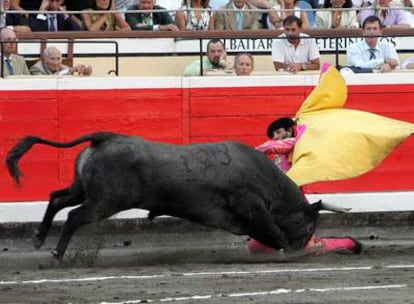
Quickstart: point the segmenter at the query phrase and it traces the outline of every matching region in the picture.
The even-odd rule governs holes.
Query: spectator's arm
[[[79,18],[72,14],[67,14],[69,13],[63,15],[67,24],[67,27],[74,31],[78,31],[82,29],[83,25],[82,21]],[[59,10],[63,12],[66,12],[66,6],[63,6],[59,7]]]
[[[286,154],[292,151],[295,145],[296,141],[295,137],[291,137],[281,140],[269,140],[258,146],[255,149],[262,152],[266,154]]]
[[[276,71],[278,71],[282,70],[287,69],[288,65],[283,62],[273,61],[274,67]]]
[[[308,14],[304,11],[302,11],[300,12],[301,16],[302,24],[302,28],[307,29],[311,28],[310,27],[309,22],[307,15]]]
[[[33,65],[29,70],[30,74],[33,75],[44,75],[44,73],[37,65],[37,63]]]
[[[302,70],[319,70],[320,68],[320,59],[319,57],[317,58],[312,60],[308,63],[304,63],[302,67]]]
[[[131,29],[130,25],[127,23],[120,13],[113,13],[113,16],[115,20],[117,28],[118,29],[122,31],[130,31]]]
[[[98,15],[98,17],[94,23],[92,20],[91,13],[83,13],[82,16],[86,29],[90,31],[99,31],[104,24],[107,23],[107,18],[106,14]]]
[[[132,30],[153,30],[153,26],[151,25],[146,25],[140,22],[142,21],[137,17],[140,16],[136,13],[126,13],[125,15],[125,19],[126,21],[129,25]]]
[[[177,26],[179,30],[186,30],[186,21],[185,12],[183,11],[177,11],[176,16],[175,14],[175,18],[176,26]]]

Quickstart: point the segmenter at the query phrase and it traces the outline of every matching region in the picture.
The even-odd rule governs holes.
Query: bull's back
[[[284,184],[289,186],[290,180],[281,172],[273,164],[265,155],[246,145],[237,142],[229,141],[188,145],[174,145],[143,140],[137,137],[129,136],[119,136],[111,139],[93,148],[87,153],[87,159],[81,162],[83,164],[82,173],[87,180],[94,184],[88,188],[92,188],[110,184],[116,186],[109,189],[121,195],[124,193],[137,194],[130,189],[139,189],[140,195],[155,195],[154,193],[168,193],[170,197],[177,194],[197,192],[232,191],[236,192],[243,188],[257,192],[261,195],[266,196],[265,200],[279,200],[283,193]],[[95,191],[109,191],[106,187]],[[132,195],[133,199],[138,199]]]

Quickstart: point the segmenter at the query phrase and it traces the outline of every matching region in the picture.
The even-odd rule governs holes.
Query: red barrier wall
[[[0,92],[0,155],[3,160],[9,149],[19,138],[31,134],[62,141],[73,139],[87,132],[106,130],[138,135],[150,139],[174,143],[188,143],[232,139],[255,145],[265,140],[265,131],[269,122],[279,116],[293,116],[305,98],[312,89],[313,85],[295,85],[283,86],[203,87],[182,86],[159,88],[133,88],[119,89],[115,88],[103,89],[101,85],[95,89],[69,89],[62,87],[34,90],[9,90],[4,88]],[[36,146],[20,161],[23,174],[21,190],[11,182],[3,161],[0,172],[0,201],[46,200],[50,191],[67,186],[72,180],[74,157],[81,147],[69,149],[59,149],[43,146]],[[308,193],[357,192],[414,190],[414,138],[412,137],[399,147],[375,170],[358,178],[345,181],[313,184],[306,188]],[[363,110],[414,123],[414,86],[410,84],[349,85],[349,97],[346,107]]]

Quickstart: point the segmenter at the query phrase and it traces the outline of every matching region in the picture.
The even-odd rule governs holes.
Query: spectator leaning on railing
[[[33,31],[47,31],[51,32],[60,31],[78,31],[82,29],[78,22],[78,19],[72,15],[67,13],[64,14],[52,13],[54,11],[66,12],[62,5],[63,0],[43,0],[41,5],[38,11],[50,11],[44,14],[40,13],[30,19],[30,26]]]
[[[399,64],[399,59],[396,51],[393,45],[389,42],[385,40],[381,40],[382,30],[383,27],[380,19],[376,16],[369,16],[364,21],[362,29],[362,32],[364,39],[350,45],[347,50],[347,65],[355,72],[371,72],[374,68],[381,72],[389,72],[395,69]]]
[[[125,14],[125,18],[130,27],[134,30],[177,31],[179,30],[177,26],[174,23],[173,19],[167,11],[160,11],[150,12],[153,10],[164,10],[166,9],[155,4],[155,0],[139,0],[138,5],[130,6]],[[135,10],[145,10],[148,12],[129,12]]]
[[[47,48],[43,51],[41,60],[40,60],[30,68],[30,73],[33,75],[72,75],[89,76],[92,72],[92,66],[88,65],[79,64],[73,67],[69,67],[62,64],[62,55],[59,49],[52,46]]]
[[[258,12],[256,7],[252,5],[246,0],[232,0],[221,9],[225,10],[220,10],[216,12],[215,17],[215,30],[251,30],[260,28],[259,18],[260,19],[262,15]]]
[[[177,13],[176,12],[175,20],[177,27],[181,30],[214,30],[214,15],[209,4],[209,0],[189,0],[189,7],[187,4],[183,5]]]
[[[202,72],[201,69],[201,64],[200,60],[196,60],[187,66],[184,71],[184,76],[201,76],[204,72],[221,70],[222,71],[227,70],[231,70],[231,66],[227,62],[227,54],[225,50],[224,45],[222,41],[218,39],[212,39],[208,42],[207,47],[206,55],[202,59]]]
[[[284,70],[292,73],[296,73],[300,71],[311,70],[320,70],[320,54],[315,39],[309,38],[309,35],[302,33],[302,21],[297,17],[292,15],[285,18],[283,22],[284,33],[277,37],[279,39],[274,39],[272,45],[272,60],[276,71]]]
[[[131,29],[127,22],[123,18],[121,13],[117,12],[110,12],[114,10],[115,6],[112,0],[95,0],[94,6],[90,9],[85,10],[85,13],[82,14],[83,21],[87,30],[92,31],[114,31],[118,30],[123,31],[127,31],[131,30]],[[109,12],[100,13],[94,11],[107,11]]]
[[[359,27],[359,23],[358,25],[356,10],[350,10],[353,6],[352,0],[325,0],[324,4],[324,8],[317,11],[315,16],[316,22],[316,27],[324,29],[335,28],[355,28]],[[328,9],[336,9],[334,10],[326,10]],[[341,9],[348,9],[346,10],[339,10]]]
[[[25,59],[21,56],[16,54],[17,52],[17,38],[15,33],[12,29],[8,28],[2,28],[0,32],[0,38],[3,42],[3,46],[4,74],[5,76],[12,75],[30,75]]]
[[[406,28],[410,27],[410,21],[406,13],[403,9],[390,5],[392,0],[376,0],[375,4],[366,9],[361,9],[359,16],[359,23],[362,24],[367,17],[373,15],[379,17],[384,27],[402,27]]]
[[[31,30],[29,26],[29,21],[25,14],[13,13],[14,14],[8,13],[7,13],[11,8],[11,0],[4,0],[3,2],[3,6],[5,14],[5,25],[10,28],[14,30],[16,32],[31,32]]]

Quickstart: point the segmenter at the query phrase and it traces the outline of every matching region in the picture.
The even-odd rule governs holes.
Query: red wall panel
[[[137,135],[150,139],[173,143],[203,142],[228,139],[241,141],[253,146],[267,139],[265,133],[268,124],[276,118],[282,116],[293,116],[313,87],[309,86],[273,87],[201,88],[129,89],[63,90],[56,89],[36,91],[0,91],[0,156],[4,159],[8,150],[19,138],[31,134],[62,141],[68,141],[88,132],[103,131],[111,131]],[[23,176],[23,187],[19,189],[12,182],[6,171],[3,161],[0,166],[0,201],[31,200],[47,199],[50,191],[66,186],[71,183],[73,176],[74,159],[81,147],[59,150],[53,147],[35,146],[21,161]],[[414,152],[414,139],[410,138],[394,151],[378,168],[358,178],[342,181],[318,183],[306,187],[307,192],[314,193],[414,190],[414,163],[412,156]],[[349,86],[349,97],[346,107],[368,111],[403,120],[414,122],[414,88],[410,85],[382,85],[379,91],[378,86],[366,85]]]

